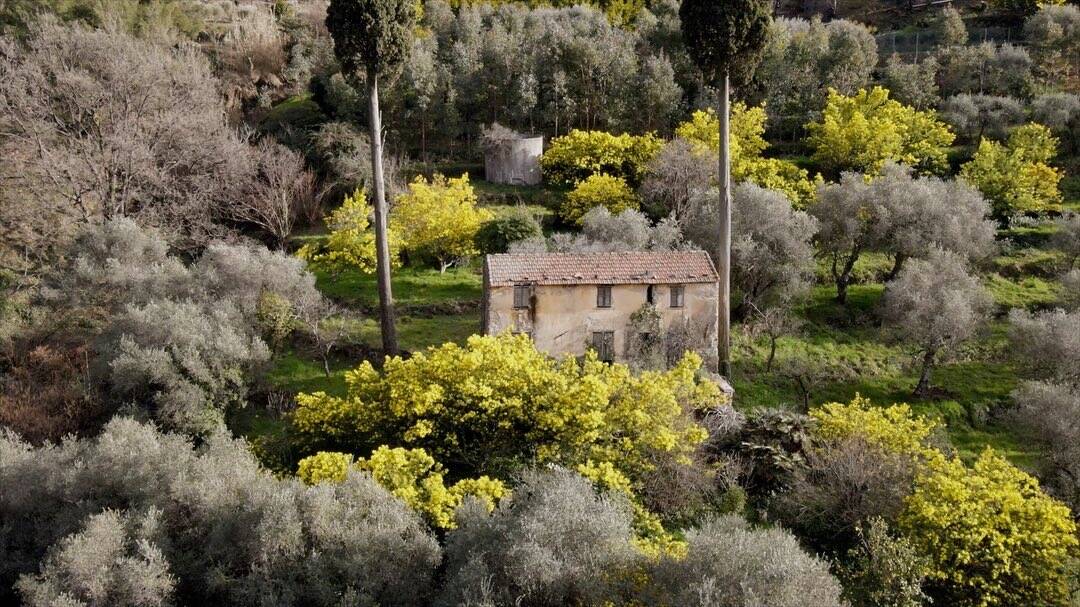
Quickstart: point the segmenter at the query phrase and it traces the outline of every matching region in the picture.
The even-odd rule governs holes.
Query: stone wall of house
[[[507,331],[530,333],[539,349],[556,356],[561,354],[582,355],[590,345],[593,331],[610,331],[614,332],[614,350],[617,361],[625,358],[627,333],[631,315],[647,302],[648,284],[612,285],[612,307],[597,308],[597,285],[537,285],[533,287],[532,306],[527,309],[513,309],[513,286],[488,287],[485,292],[483,330],[490,335]],[[653,297],[664,330],[674,323],[689,320],[711,326],[711,349],[715,350],[718,292],[717,283],[692,283],[684,285],[684,305],[680,308],[670,307],[670,285],[653,285]]]

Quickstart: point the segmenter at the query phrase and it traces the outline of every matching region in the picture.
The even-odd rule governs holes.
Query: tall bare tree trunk
[[[729,132],[730,105],[729,74],[725,71],[720,99],[719,126],[719,191],[720,195],[717,269],[719,276],[718,327],[718,371],[725,377],[731,377],[730,349],[730,265],[731,243],[731,191]]]
[[[398,354],[398,348],[395,325],[395,317],[391,285],[390,262],[387,227],[387,208],[383,173],[381,119],[379,107],[378,76],[374,70],[369,69],[367,74],[369,87],[369,119],[371,146],[373,184],[375,197],[374,204],[377,283],[379,297],[381,332],[384,353],[391,356]]]

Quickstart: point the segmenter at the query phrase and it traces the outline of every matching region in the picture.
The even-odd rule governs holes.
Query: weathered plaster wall
[[[596,308],[597,285],[538,285],[533,288],[533,306],[529,309],[513,309],[513,286],[488,288],[484,304],[486,333],[495,334],[505,331],[531,332],[538,348],[554,355],[565,354],[582,355],[590,343],[593,331],[613,331],[616,358],[621,359],[625,353],[627,327],[632,314],[646,302],[648,285],[612,285],[612,308]],[[665,330],[674,322],[682,322],[686,319],[709,324],[714,348],[716,331],[718,288],[717,283],[693,283],[685,285],[684,307],[670,308],[670,285],[654,285],[654,299]]]

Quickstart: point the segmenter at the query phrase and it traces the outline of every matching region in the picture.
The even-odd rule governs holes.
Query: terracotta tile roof
[[[703,251],[666,251],[662,252],[502,254],[486,255],[485,268],[490,286],[506,286],[524,282],[546,285],[603,284],[655,284],[716,282],[718,277],[709,255]]]

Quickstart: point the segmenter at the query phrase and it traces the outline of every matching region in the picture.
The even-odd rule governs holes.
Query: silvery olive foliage
[[[1080,213],[1074,212],[1067,212],[1055,221],[1055,231],[1050,241],[1050,246],[1059,250],[1065,255],[1066,269],[1072,269],[1080,260]]]
[[[920,378],[915,390],[915,395],[922,396],[929,394],[932,369],[942,355],[974,337],[983,325],[993,303],[977,278],[968,273],[963,258],[954,253],[934,248],[926,257],[911,260],[886,287],[881,313],[884,325],[891,334],[911,347],[921,360]]]
[[[814,117],[824,107],[829,87],[834,88],[846,95],[852,95],[868,85],[878,60],[878,51],[875,39],[869,28],[856,22],[839,19],[829,21],[782,18],[776,18],[772,23],[762,59],[756,74],[770,119],[770,126],[789,134]]]
[[[745,315],[752,306],[762,310],[798,299],[810,289],[815,264],[812,239],[818,228],[818,222],[806,212],[794,208],[785,194],[748,183],[740,183],[733,189],[732,220],[732,269],[733,305]],[[715,190],[696,196],[685,228],[687,239],[716,256],[718,227],[717,196]]]
[[[983,137],[999,140],[1006,139],[1011,129],[1024,123],[1025,119],[1024,107],[1020,101],[1012,97],[962,93],[948,98],[942,103],[940,115],[942,119],[967,140],[977,142]]]
[[[802,607],[808,605],[830,607],[842,605],[840,583],[830,574],[828,562],[804,552],[793,535],[781,528],[753,529],[742,517],[727,515],[710,521],[687,533],[688,550],[684,559],[663,557],[651,567],[650,576],[653,582],[643,598],[643,604],[663,604],[693,607],[743,607],[751,605],[767,605],[771,607]]]
[[[555,233],[547,242],[545,248],[540,248],[543,238],[528,239],[510,244],[510,252],[518,252],[550,250],[554,252],[607,252],[630,251],[661,251],[676,249],[682,241],[682,234],[675,222],[669,219],[664,219],[654,224],[641,212],[630,209],[613,214],[601,205],[588,211],[583,218],[582,230],[578,233]]]
[[[1080,310],[1068,311],[1059,309],[1034,313],[1014,309],[1010,314],[1010,340],[1015,359],[1024,370],[1027,378],[1012,395],[1018,406],[1014,419],[1033,432],[1049,449],[1047,480],[1054,493],[1075,508],[1080,507]]]
[[[1031,102],[1031,117],[1033,121],[1048,127],[1053,131],[1059,133],[1067,131],[1071,126],[1075,129],[1080,127],[1076,122],[1080,122],[1080,96],[1074,93],[1056,92],[1037,96]],[[1080,39],[1080,33],[1076,36]]]
[[[937,105],[940,99],[935,78],[938,67],[937,61],[932,56],[918,62],[906,62],[898,53],[893,53],[886,62],[882,76],[882,85],[890,91],[891,98],[920,110],[932,109]]]
[[[63,605],[94,607],[164,607],[173,604],[176,579],[170,572],[167,560],[155,541],[155,536],[161,533],[160,511],[150,510],[143,516],[134,517],[123,515],[113,509],[89,516],[78,531],[63,538],[49,549],[38,573],[22,575],[16,585],[27,607],[55,607]]]
[[[112,420],[96,439],[73,439],[35,449],[7,432],[0,439],[0,541],[0,601],[13,601],[13,583],[22,575],[18,590],[23,600],[38,605],[59,593],[91,599],[86,593],[97,593],[98,602],[58,604],[147,605],[174,604],[360,606],[421,604],[428,595],[441,550],[415,513],[364,474],[352,473],[344,483],[307,486],[294,479],[278,479],[259,465],[244,443],[215,434],[196,450],[186,437],[158,432],[153,426],[122,417]],[[110,553],[118,558],[107,566],[100,559]],[[143,602],[124,600],[142,591]]]
[[[839,183],[821,185],[817,201],[807,211],[819,221],[817,240],[819,253],[828,259],[840,302],[845,300],[847,286],[851,284],[854,266],[864,252],[877,251],[892,255],[896,261],[891,275],[896,276],[907,258],[924,257],[937,247],[957,253],[967,261],[978,262],[990,256],[996,249],[994,224],[986,218],[991,208],[978,192],[960,181],[915,176],[906,166],[885,164],[881,174],[868,183],[862,174],[844,173]]]
[[[249,379],[270,357],[269,349],[259,336],[246,325],[235,306],[229,301],[214,305],[160,300],[140,305],[130,305],[114,318],[103,334],[99,348],[100,372],[116,399],[149,407],[154,418],[168,428],[203,435],[223,426],[225,414],[230,408],[243,406],[246,401]]]
[[[438,605],[492,605],[551,606],[573,604],[596,605],[613,596],[613,582],[623,570],[636,563],[641,556],[632,543],[632,510],[626,500],[614,495],[599,494],[588,480],[565,469],[527,470],[510,499],[504,499],[492,514],[478,501],[467,502],[457,513],[457,527],[446,538],[446,581]]]
[[[168,246],[156,230],[140,228],[131,218],[118,218],[87,227],[69,252],[70,262],[58,272],[45,291],[46,298],[60,310],[85,314],[96,311],[95,324],[102,326],[97,345],[96,376],[119,402],[146,407],[164,427],[202,435],[222,425],[228,409],[245,404],[249,384],[271,356],[260,335],[257,310],[260,297],[269,292],[295,307],[323,299],[303,261],[280,252],[273,252],[260,245],[211,244],[191,267],[168,253]]]
[[[937,81],[941,94],[945,98],[964,93],[1029,98],[1034,87],[1033,62],[1027,50],[1023,47],[1007,43],[999,45],[992,42],[984,42],[980,44],[940,47],[934,56],[939,65]]]

